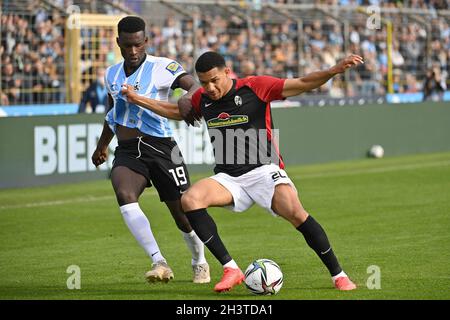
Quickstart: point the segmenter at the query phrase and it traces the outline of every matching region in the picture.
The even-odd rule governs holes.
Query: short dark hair
[[[118,24],[118,35],[122,32],[131,33],[142,31],[145,33],[145,22],[142,18],[135,16],[128,16],[121,19]]]
[[[225,60],[223,56],[215,52],[210,51],[210,52],[203,53],[198,59],[195,65],[195,68],[196,72],[207,72],[215,67],[220,68],[226,67],[226,65]]]

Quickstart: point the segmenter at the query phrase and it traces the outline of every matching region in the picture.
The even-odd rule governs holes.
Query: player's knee
[[[129,192],[131,191],[121,189],[116,191],[116,197],[119,204],[121,206],[126,204],[138,202],[138,198],[136,194],[133,192]]]
[[[303,207],[302,206],[299,210],[298,207],[293,214],[292,219],[292,223],[294,226],[298,226],[302,224],[303,224],[309,215]]]
[[[184,212],[186,212],[194,210],[203,208],[202,204],[203,206],[202,199],[199,194],[194,191],[190,191],[192,190],[190,189],[185,193],[184,193],[181,199],[181,204]]]
[[[286,210],[285,215],[286,220],[288,220],[292,225],[297,226],[301,225],[306,219],[308,215],[308,214],[303,208],[299,208],[295,206],[292,206]]]

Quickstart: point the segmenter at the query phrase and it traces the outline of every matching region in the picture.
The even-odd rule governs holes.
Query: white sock
[[[342,277],[348,277],[344,271],[341,271],[340,273],[332,277],[333,283],[334,283],[337,278]]]
[[[238,269],[239,269],[239,268],[236,262],[233,259],[224,265],[222,266],[225,268],[230,267],[228,268]]]
[[[196,234],[194,230],[193,230],[189,233],[182,232],[183,237],[187,245],[191,252],[192,256],[191,264],[194,265],[202,264],[206,263],[206,260],[204,254],[204,245],[203,243]]]
[[[149,221],[143,212],[140,208],[138,203],[131,203],[119,207],[125,222],[132,234],[154,263],[158,261],[165,260],[161,253],[155,238],[154,238]]]

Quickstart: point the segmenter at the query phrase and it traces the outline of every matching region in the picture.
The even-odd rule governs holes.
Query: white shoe
[[[152,264],[152,269],[145,274],[145,276],[146,280],[150,283],[159,282],[163,282],[167,283],[170,280],[174,278],[174,275],[171,269],[168,265],[166,261],[159,261],[157,262]]]
[[[192,267],[194,272],[193,281],[195,283],[209,283],[211,279],[210,278],[210,274],[208,262],[203,264],[193,265]]]

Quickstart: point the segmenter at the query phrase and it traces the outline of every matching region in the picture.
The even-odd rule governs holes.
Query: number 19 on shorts
[[[175,181],[177,186],[183,185],[187,183],[187,179],[185,174],[184,167],[180,166],[181,167],[176,167],[178,168],[168,170],[172,175]]]

